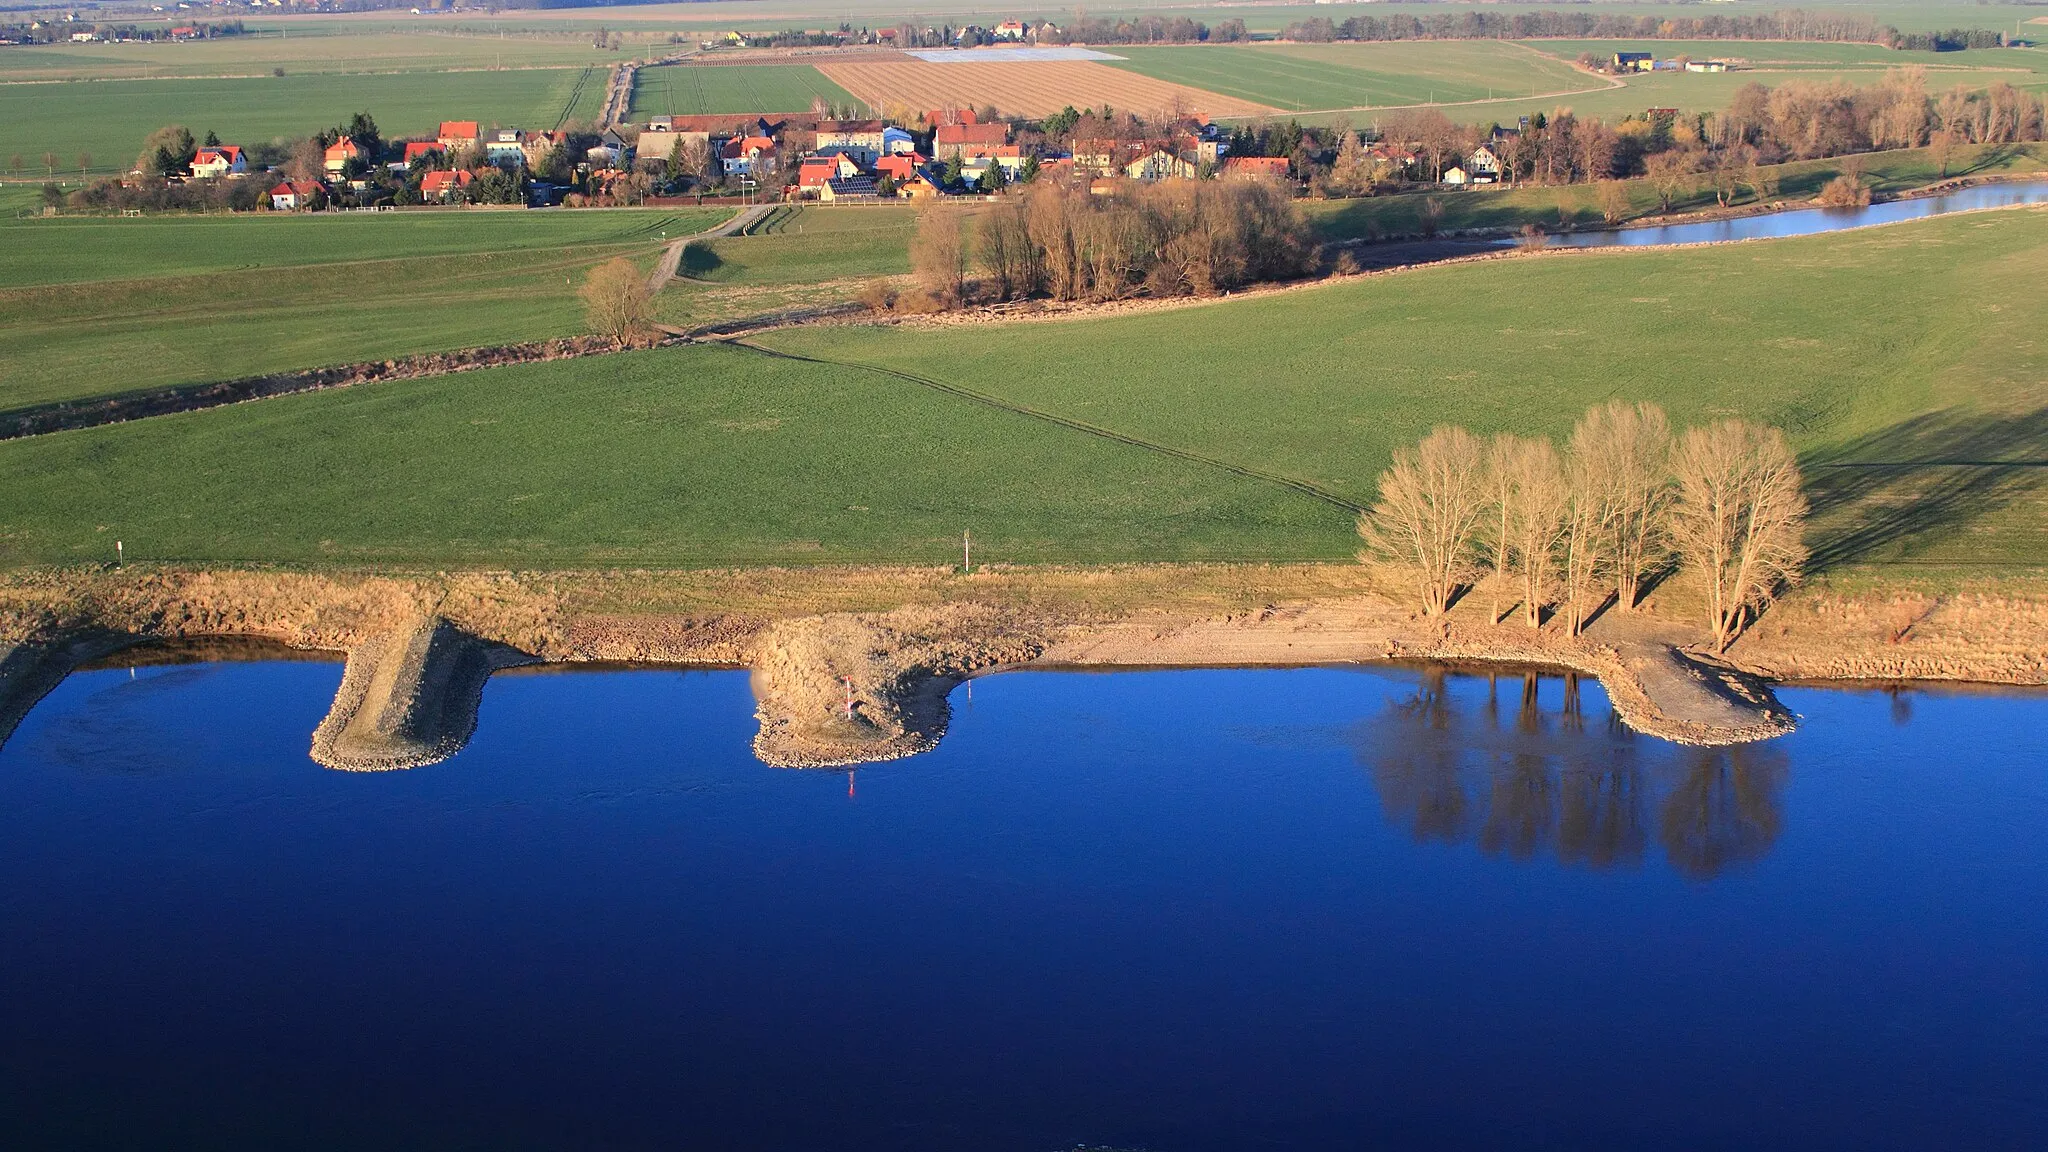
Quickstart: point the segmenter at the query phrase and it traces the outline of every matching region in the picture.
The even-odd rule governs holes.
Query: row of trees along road
[[[1500,434],[1485,442],[1460,427],[1438,427],[1413,448],[1401,448],[1380,480],[1378,501],[1358,522],[1367,560],[1399,572],[1417,590],[1425,616],[1442,616],[1462,590],[1489,585],[1493,623],[1518,602],[1524,622],[1534,629],[1554,604],[1568,635],[1583,631],[1589,610],[1612,592],[1618,612],[1634,612],[1647,580],[1675,565],[1698,575],[1717,649],[1724,650],[1785,586],[1797,580],[1806,555],[1801,533],[1807,508],[1795,457],[1779,430],[1734,420],[1689,429],[1675,440],[1661,408],[1616,402],[1588,410],[1561,454],[1548,438]]]

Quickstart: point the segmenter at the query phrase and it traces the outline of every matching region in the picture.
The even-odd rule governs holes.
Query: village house
[[[872,169],[877,177],[889,177],[900,184],[907,181],[914,175],[922,170],[930,163],[929,159],[915,152],[887,155],[876,162]]]
[[[445,154],[447,150],[439,141],[409,141],[404,144],[402,158],[395,166],[398,170],[409,171],[414,164],[424,160],[427,156]]]
[[[444,150],[451,154],[457,154],[475,147],[480,135],[478,122],[470,121],[440,122],[435,139]]]
[[[569,135],[566,131],[526,133],[520,145],[525,165],[529,169],[540,168],[557,147],[565,147],[569,141]]]
[[[1501,178],[1505,165],[1501,158],[1490,146],[1482,145],[1475,149],[1466,157],[1463,167],[1474,183],[1489,183],[1496,182]]]
[[[198,149],[190,166],[193,176],[203,178],[238,177],[248,173],[248,166],[241,149],[232,145],[204,146]]]
[[[1229,157],[1222,162],[1222,173],[1225,177],[1244,178],[1275,178],[1285,180],[1289,175],[1289,160],[1284,157]]]
[[[984,125],[972,123],[939,124],[934,133],[933,156],[939,159],[949,159],[983,152],[1009,143],[1009,130],[1006,124],[999,123]]]
[[[751,176],[774,162],[777,150],[774,141],[764,136],[746,136],[727,141],[720,154],[720,160],[723,171],[730,176]]]
[[[270,207],[276,211],[292,211],[311,210],[319,206],[324,198],[324,188],[316,182],[285,181],[269,190]]]
[[[899,198],[914,201],[936,199],[943,195],[942,190],[921,171],[916,171],[906,178],[896,181],[896,194]]]
[[[482,143],[484,158],[490,163],[503,167],[518,168],[525,164],[524,133],[517,129],[495,129],[485,133]]]
[[[1101,139],[1077,140],[1073,141],[1071,153],[1072,166],[1076,171],[1105,175],[1115,173],[1121,166],[1118,160],[1119,153],[1124,151],[1124,147],[1114,140]]]
[[[1192,161],[1161,148],[1155,148],[1146,155],[1125,166],[1122,173],[1128,178],[1143,183],[1155,183],[1170,179],[1195,179],[1199,174],[1199,166]]]
[[[917,142],[912,133],[900,127],[891,125],[884,128],[882,135],[882,153],[886,156],[900,155],[917,151]]]
[[[821,153],[837,152],[847,154],[860,164],[870,164],[884,152],[884,137],[887,126],[882,120],[822,120],[816,123],[814,150]]]
[[[324,150],[323,168],[331,176],[338,176],[343,174],[351,163],[361,163],[364,159],[363,151],[350,137],[344,136]]]
[[[422,179],[420,191],[423,201],[445,204],[462,202],[475,177],[469,170],[456,169],[430,172]]]
[[[842,153],[808,157],[800,162],[796,186],[800,195],[828,199],[824,194],[831,181],[862,176],[862,170],[850,157]]]
[[[827,204],[853,201],[872,201],[878,198],[878,190],[874,178],[864,175],[831,178],[820,190],[819,199]]]
[[[962,178],[969,184],[976,183],[991,166],[1000,167],[1006,180],[1013,182],[1019,179],[1025,162],[1021,149],[1012,144],[975,153],[962,160]]]
[[[1454,166],[1443,172],[1441,179],[1441,184],[1461,186],[1471,183],[1471,179],[1468,173],[1462,167]]]
[[[1632,72],[1648,72],[1653,70],[1654,62],[1652,53],[1644,52],[1615,52],[1613,56],[1613,66],[1615,71]]]

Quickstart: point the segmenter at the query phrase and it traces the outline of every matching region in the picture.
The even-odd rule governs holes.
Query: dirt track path
[[[773,204],[758,204],[747,208],[714,228],[672,241],[666,249],[648,281],[649,294],[658,293],[678,272],[682,255],[688,244],[696,240],[729,236],[745,230],[766,216],[777,205]]]

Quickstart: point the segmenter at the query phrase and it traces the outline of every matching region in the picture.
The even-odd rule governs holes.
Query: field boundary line
[[[1244,478],[1275,484],[1354,514],[1364,513],[1366,507],[1313,483],[1204,455],[1195,451],[1164,444],[993,396],[973,389],[895,369],[859,361],[837,361],[786,352],[760,345],[739,336],[718,341],[749,349],[769,357],[825,366],[857,369],[891,377],[1009,413],[1047,422],[1092,436],[1222,470]]]

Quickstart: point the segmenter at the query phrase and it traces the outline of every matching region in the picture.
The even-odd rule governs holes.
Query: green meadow
[[[810,65],[678,65],[650,66],[637,71],[629,114],[638,121],[652,115],[777,113],[809,111],[817,99],[844,106],[856,103],[852,96]]]
[[[183,42],[58,44],[0,53],[0,80],[18,81],[270,76],[277,67],[292,75],[304,73],[397,73],[509,68],[612,66],[623,54],[595,47],[591,33],[571,30],[509,34],[478,29],[465,31],[435,24],[398,31],[351,31],[292,22],[239,37]]]
[[[576,286],[588,265],[620,254],[650,263],[665,238],[702,231],[730,214],[720,209],[585,212],[519,210],[292,216],[15,219],[0,224],[0,319],[0,411],[156,387],[427,352],[574,335],[586,330]]]
[[[355,111],[370,111],[387,138],[431,134],[441,120],[476,120],[483,124],[552,130],[562,119],[594,119],[601,111],[606,75],[603,67],[396,74],[313,74],[229,79],[129,80],[0,84],[0,158],[23,157],[26,171],[8,176],[42,177],[44,153],[57,154],[57,174],[77,178],[77,156],[89,153],[93,171],[126,171],[134,162],[148,133],[167,124],[185,124],[198,138],[211,129],[225,142],[245,144],[303,137],[347,119]]]
[[[1563,62],[1516,44],[1496,41],[1432,41],[1424,42],[1346,44],[1228,45],[1189,47],[1113,47],[1108,50],[1125,59],[1112,65],[1162,80],[1179,83],[1291,111],[1460,102],[1517,92],[1546,94],[1600,87],[1602,83]]]
[[[167,560],[681,566],[769,561],[938,561],[969,528],[991,561],[1343,558],[1355,547],[1345,503],[1365,503],[1394,448],[1449,420],[1475,429],[1562,434],[1587,405],[1612,398],[1662,402],[1680,424],[1734,415],[1784,426],[1807,458],[1817,510],[1814,540],[1824,564],[2011,571],[2048,558],[2048,501],[2038,478],[2048,457],[2048,300],[2030,287],[2048,278],[2048,210],[1974,214],[1827,236],[1676,251],[1578,253],[1429,269],[1130,316],[940,328],[815,328],[772,333],[762,348],[694,347],[364,387],[0,444],[0,561],[99,560],[117,535],[137,555]]]

